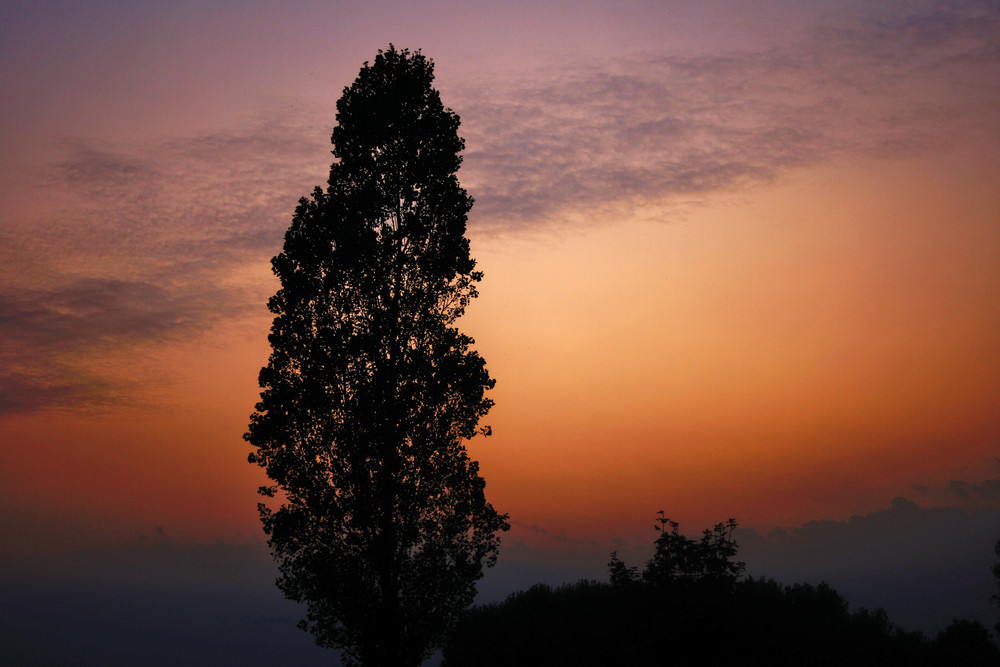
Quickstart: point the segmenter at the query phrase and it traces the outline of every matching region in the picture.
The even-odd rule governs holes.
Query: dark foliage
[[[484,483],[464,444],[493,403],[485,394],[494,384],[471,340],[453,325],[476,294],[477,273],[464,233],[472,201],[455,177],[463,145],[457,115],[444,107],[433,84],[433,64],[421,54],[391,47],[366,65],[338,102],[329,187],[300,200],[281,252],[271,263],[282,286],[267,305],[275,317],[269,339],[273,353],[260,374],[261,397],[245,437],[255,448],[249,459],[264,468],[275,485],[260,488],[261,495],[281,501],[279,509],[260,503],[261,518],[280,571],[278,585],[288,598],[307,603],[308,617],[302,624],[321,645],[345,648],[348,664],[405,666],[419,664],[441,640],[473,598],[483,567],[494,564],[505,519],[484,498]]]
[[[731,587],[745,570],[745,563],[735,560],[738,548],[732,536],[738,525],[735,519],[715,525],[713,529],[705,529],[700,540],[694,540],[679,533],[679,524],[669,519],[660,510],[655,528],[660,534],[655,543],[655,554],[640,575],[637,567],[627,567],[613,551],[608,567],[611,585],[628,586],[644,583],[654,586],[676,586],[697,583],[705,587]]]
[[[934,660],[933,664],[948,665],[952,667],[984,667],[1000,665],[1000,651],[992,640],[989,630],[979,622],[956,618],[946,629],[939,633],[932,648]]]
[[[718,524],[712,529],[704,530],[701,539],[696,541],[679,534],[679,524],[665,517],[664,512],[660,511],[655,528],[660,534],[655,543],[656,549],[643,574],[643,579],[654,585],[669,585],[675,583],[696,582],[726,586],[733,584],[745,570],[745,564],[735,560],[739,548],[731,536],[739,524],[731,517],[727,522]]]
[[[475,609],[458,627],[444,655],[446,667],[518,665],[839,665],[931,665],[928,641],[920,634],[903,632],[893,627],[882,611],[849,612],[846,601],[829,586],[801,584],[787,588],[771,580],[747,579],[728,589],[703,583],[655,587],[644,583],[625,587],[595,582],[582,582],[553,590],[541,585],[510,597],[504,603]]]
[[[458,626],[445,651],[445,667],[519,665],[573,666],[734,665],[788,666],[895,665],[997,665],[1000,655],[982,624],[958,621],[932,642],[920,633],[906,632],[892,625],[883,610],[849,612],[847,602],[827,584],[784,586],[770,579],[739,579],[744,565],[736,561],[736,546],[731,534],[737,523],[732,520],[704,532],[700,541],[677,534],[677,524],[660,515],[656,553],[642,573],[627,566],[613,554],[609,567],[611,583],[584,581],[554,589],[540,585],[509,597],[504,603],[475,608]]]
[[[996,580],[997,588],[997,592],[991,596],[991,600],[1000,608],[1000,540],[998,540],[995,546],[995,552],[997,556],[997,560],[992,567],[993,574]],[[999,620],[995,627],[996,634],[1000,635],[1000,622]]]

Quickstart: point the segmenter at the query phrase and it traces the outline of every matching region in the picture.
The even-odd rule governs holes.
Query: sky
[[[490,438],[469,441],[495,507],[511,516],[499,566],[481,584],[485,600],[531,584],[601,576],[613,548],[638,565],[651,554],[653,514],[662,509],[689,534],[735,516],[749,571],[788,580],[831,581],[854,605],[883,606],[904,626],[934,632],[958,615],[995,623],[989,568],[1000,529],[1000,15],[998,2],[731,2],[727,2],[353,3],[7,2],[0,4],[0,466],[0,549],[10,610],[1,639],[23,663],[84,653],[96,663],[171,664],[183,654],[151,654],[148,646],[172,628],[205,656],[231,655],[248,622],[285,627],[247,655],[322,659],[293,626],[298,610],[278,595],[256,512],[256,488],[264,481],[242,441],[268,351],[266,299],[278,288],[269,268],[298,199],[327,181],[336,99],[381,47],[417,48],[433,60],[441,98],[461,116],[466,148],[459,179],[475,199],[467,232],[485,281],[460,326],[473,337],[496,383]],[[188,618],[193,605],[212,615],[208,624]],[[157,610],[148,624],[127,609]]]

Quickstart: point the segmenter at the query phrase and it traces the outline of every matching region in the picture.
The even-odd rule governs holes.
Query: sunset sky
[[[954,573],[956,606],[940,613],[990,619],[987,587],[973,609],[967,589],[986,581],[1000,527],[1000,11],[998,2],[731,2],[509,2],[499,6],[454,2],[304,3],[5,2],[0,5],[0,271],[0,548],[11,585],[76,585],[81,559],[101,567],[152,546],[184,558],[216,548],[265,555],[254,495],[263,473],[246,462],[244,434],[268,351],[266,300],[278,287],[269,269],[298,198],[327,180],[336,101],[366,60],[391,43],[432,57],[443,101],[460,115],[467,144],[460,180],[476,200],[467,233],[485,280],[461,327],[473,336],[496,382],[491,438],[470,441],[493,503],[513,523],[491,591],[547,577],[599,576],[615,547],[639,564],[649,555],[653,514],[661,508],[689,534],[732,516],[744,525],[749,570],[754,552],[797,576],[871,581],[902,565],[871,555],[907,551],[910,575],[931,572],[911,545],[950,550],[940,563],[974,563],[987,571]],[[824,573],[802,555],[819,533],[856,556],[851,571]],[[128,586],[149,586],[159,570],[137,569]],[[866,548],[894,525],[900,541]],[[122,570],[110,567],[101,580],[113,588]]]

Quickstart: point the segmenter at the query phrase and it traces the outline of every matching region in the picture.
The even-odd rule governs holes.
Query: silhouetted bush
[[[931,665],[930,643],[921,634],[904,632],[891,625],[883,610],[849,612],[846,601],[827,584],[783,586],[772,580],[751,578],[727,588],[710,581],[656,586],[644,582],[622,587],[588,580],[554,589],[540,585],[509,597],[504,603],[476,608],[460,623],[444,653],[447,667],[510,665],[783,665]]]
[[[958,667],[995,667],[1000,664],[1000,650],[992,641],[989,630],[979,622],[956,618],[946,629],[939,633],[934,643],[933,650],[936,664]]]

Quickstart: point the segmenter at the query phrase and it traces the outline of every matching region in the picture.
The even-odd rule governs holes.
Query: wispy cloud
[[[332,119],[313,119],[307,124],[300,116],[283,119],[261,119],[249,126],[113,149],[75,139],[64,141],[64,157],[38,176],[39,182],[59,184],[65,193],[59,216],[49,216],[40,226],[42,233],[65,234],[86,251],[112,250],[131,258],[137,252],[168,262],[189,258],[217,265],[248,251],[272,251],[290,216],[295,200],[323,181],[329,164],[328,129]]]
[[[951,481],[949,485],[949,492],[958,498],[963,500],[1000,501],[1000,479],[990,479],[980,483],[972,483],[955,480]]]
[[[199,316],[201,310],[217,301],[212,294],[189,294],[181,301],[166,288],[148,283],[110,279],[85,278],[47,291],[31,290],[19,295],[0,295],[0,329],[5,339],[19,345],[31,344],[44,351],[53,352],[113,341],[150,339],[160,337],[173,329],[190,326]]]
[[[1000,15],[994,4],[950,5],[919,14],[830,17],[784,47],[695,57],[655,54],[627,60],[558,64],[521,81],[469,85],[460,106],[469,142],[465,179],[479,201],[474,218],[483,228],[519,228],[572,211],[586,211],[612,203],[635,204],[724,189],[741,182],[767,180],[785,169],[840,157],[913,155],[975,142],[982,132],[996,134],[1000,73]]]
[[[216,287],[213,281],[177,286],[103,278],[83,278],[47,289],[27,289],[0,295],[0,336],[6,341],[0,359],[4,372],[3,387],[0,391],[0,414],[31,411],[52,406],[69,406],[88,409],[120,401],[129,381],[102,371],[101,364],[87,363],[88,358],[126,357],[139,346],[195,334],[219,320],[249,307],[233,290]]]
[[[78,409],[89,409],[114,403],[119,386],[98,377],[93,377],[74,369],[59,368],[59,372],[45,372],[35,366],[28,375],[7,368],[3,374],[3,380],[0,384],[0,415],[29,413],[52,406],[72,406]]]
[[[262,311],[270,285],[265,263],[278,249],[296,200],[324,179],[329,160],[323,122],[295,117],[279,122],[265,118],[242,128],[125,147],[101,146],[78,139],[63,141],[61,158],[37,174],[21,196],[32,201],[28,214],[2,225],[0,251],[4,278],[0,292],[0,332],[7,343],[0,355],[5,390],[0,393],[0,413],[27,412],[55,406],[86,409],[118,401],[127,391],[122,379],[93,361],[98,358],[125,358],[142,345],[194,335],[226,319]],[[259,267],[254,275],[247,275],[247,266]]]

